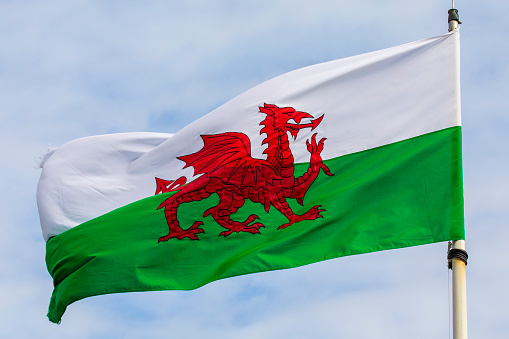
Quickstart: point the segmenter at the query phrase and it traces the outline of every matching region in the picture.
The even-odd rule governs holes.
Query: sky
[[[302,0],[215,1],[0,1],[0,143],[4,145],[0,165],[0,338],[292,338],[446,338],[450,332],[450,297],[451,275],[446,266],[447,242],[341,258],[293,269],[249,275],[217,281],[196,290],[113,294],[84,299],[69,306],[60,325],[52,324],[45,318],[53,283],[44,263],[45,245],[40,229],[35,193],[40,172],[37,161],[49,148],[80,137],[109,133],[140,131],[173,133],[255,85],[289,71],[309,65],[382,49],[446,33],[449,1]],[[461,75],[466,241],[469,258],[467,270],[468,331],[471,338],[508,338],[507,303],[509,299],[509,271],[499,264],[506,255],[504,239],[509,237],[509,164],[507,146],[509,142],[507,104],[509,65],[509,23],[498,13],[507,13],[509,5],[501,1],[454,1],[461,17]]]

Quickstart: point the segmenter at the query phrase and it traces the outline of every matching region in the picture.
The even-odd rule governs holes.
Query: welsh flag
[[[455,32],[375,52],[315,65],[287,73],[248,90],[175,134],[131,133],[96,136],[75,140],[49,151],[43,160],[37,198],[43,234],[47,242],[46,263],[55,284],[48,315],[51,322],[59,322],[68,305],[85,297],[118,292],[164,290],[190,290],[219,279],[257,272],[289,268],[343,256],[451,240],[464,239],[459,76],[459,32]]]

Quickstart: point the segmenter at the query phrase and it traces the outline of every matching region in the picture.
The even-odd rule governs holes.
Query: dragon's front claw
[[[317,133],[314,133],[311,138],[311,141],[307,140],[306,141],[307,148],[310,153],[313,154],[319,154],[322,152],[324,145],[324,143],[327,138],[322,138],[317,144],[316,137]]]
[[[167,241],[171,238],[170,234],[167,235],[162,237],[161,236],[158,240],[158,243]]]
[[[334,175],[326,165],[322,163],[321,165],[321,169],[323,170],[325,174],[329,176],[333,176]]]
[[[287,227],[297,222],[299,222],[305,220],[314,220],[318,218],[323,218],[323,217],[320,213],[325,211],[325,209],[321,209],[321,205],[316,205],[305,213],[301,215],[292,214],[289,218],[289,222],[282,225],[278,227],[278,229],[282,229]]]
[[[306,140],[306,144],[307,148],[310,153],[315,153],[316,151],[316,137],[317,133],[314,133],[311,138],[311,142],[308,140]]]
[[[318,206],[315,206],[305,213],[304,216],[307,218],[305,219],[312,220],[318,218],[318,217],[323,218],[323,217],[320,213],[326,210],[321,208],[320,209],[321,205],[316,205]]]
[[[322,138],[319,142],[317,146],[317,153],[321,153],[323,149],[324,145],[324,143],[327,138]]]

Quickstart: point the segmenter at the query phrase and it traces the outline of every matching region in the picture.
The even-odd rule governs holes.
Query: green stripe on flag
[[[304,206],[299,206],[294,199],[287,199],[294,212],[301,214],[316,205],[322,205],[324,218],[296,223],[280,231],[276,228],[288,220],[272,206],[267,214],[261,204],[247,201],[241,209],[231,217],[235,220],[244,220],[251,214],[257,214],[265,227],[260,229],[261,234],[234,233],[227,237],[218,236],[223,229],[210,216],[203,218],[203,212],[220,201],[216,194],[204,200],[180,205],[178,215],[181,226],[186,229],[196,220],[204,221],[204,233],[199,234],[200,241],[171,239],[167,242],[158,243],[158,238],[169,233],[163,209],[157,210],[158,206],[169,194],[153,196],[130,204],[82,224],[50,239],[47,244],[46,263],[55,285],[47,317],[54,322],[59,322],[67,306],[73,302],[89,296],[122,292],[160,290],[187,290],[197,288],[215,280],[249,273],[295,267],[315,262],[343,256],[464,238],[463,203],[461,160],[461,127],[453,127],[407,140],[326,161],[334,176],[330,177],[322,173],[312,185],[304,198]],[[306,172],[308,164],[298,164],[295,175]]]

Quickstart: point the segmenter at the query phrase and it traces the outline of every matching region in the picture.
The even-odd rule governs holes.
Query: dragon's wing
[[[250,140],[244,133],[229,132],[225,133],[212,135],[202,135],[204,146],[198,151],[191,154],[177,157],[186,163],[185,167],[194,166],[194,175],[204,174],[210,177],[215,177],[220,179],[227,184],[234,185],[241,189],[251,186],[255,189],[265,187],[268,181],[271,185],[273,180],[281,180],[280,176],[272,165],[272,164],[265,160],[257,159],[252,158],[250,148]]]

